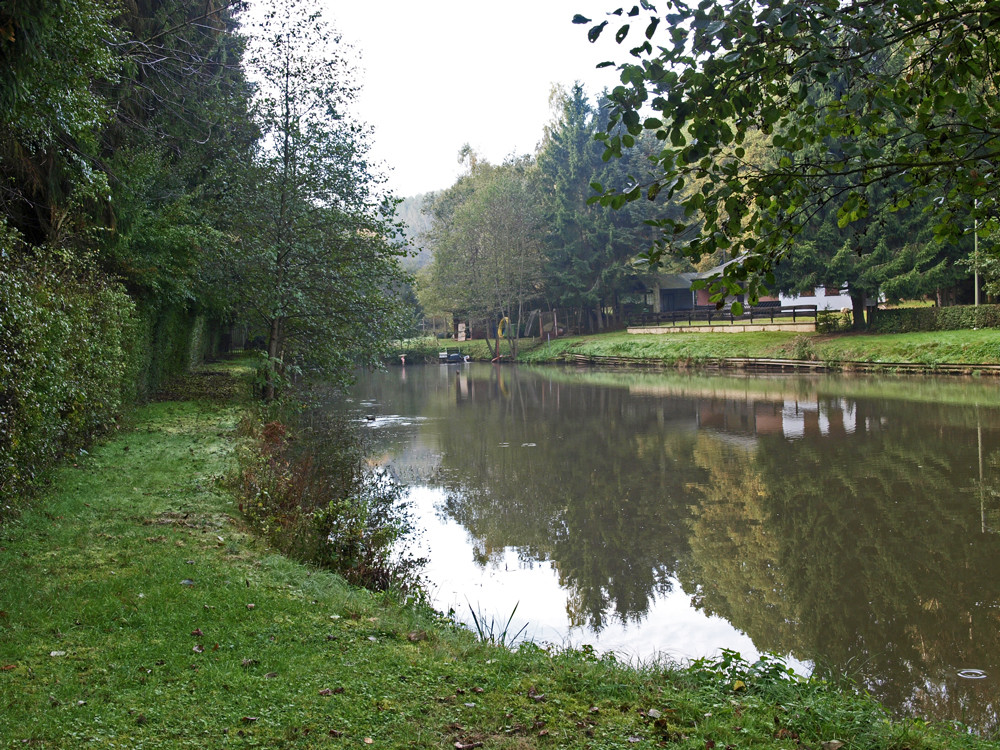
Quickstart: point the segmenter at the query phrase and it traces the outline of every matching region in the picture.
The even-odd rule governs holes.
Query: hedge
[[[0,222],[0,521],[18,510],[18,502],[32,493],[46,472],[58,460],[85,447],[93,436],[114,426],[126,407],[153,394],[165,379],[187,369],[210,339],[204,332],[206,322],[183,310],[140,309],[122,286],[99,271],[94,263],[69,253],[24,246],[17,235]]]
[[[892,309],[878,311],[870,331],[877,333],[901,333],[943,330],[954,330],[988,328],[1000,328],[1000,305],[982,305],[978,306],[960,306]]]

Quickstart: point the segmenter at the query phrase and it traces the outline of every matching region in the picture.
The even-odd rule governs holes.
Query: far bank
[[[619,332],[582,336],[568,336],[546,341],[523,339],[519,340],[516,360],[512,359],[510,342],[501,342],[502,360],[536,364],[549,363],[570,363],[652,367],[901,372],[1000,375],[1000,328],[904,333],[809,333],[777,332],[634,334]],[[426,338],[401,342],[399,352],[409,362],[436,362],[441,351],[456,349],[473,360],[488,361],[492,358],[484,340],[461,342]]]

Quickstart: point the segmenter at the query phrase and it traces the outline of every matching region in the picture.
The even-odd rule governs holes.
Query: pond
[[[750,660],[764,652],[782,654],[797,671],[850,677],[898,714],[960,720],[983,731],[997,730],[1000,638],[1000,381],[799,376],[735,377],[470,364],[413,366],[360,376],[349,405],[373,434],[379,461],[407,486],[421,537],[417,548],[428,557],[427,588],[436,607],[472,624],[472,612],[501,629],[514,612],[510,634],[526,625],[525,638],[614,652],[624,659],[692,659],[734,649]]]

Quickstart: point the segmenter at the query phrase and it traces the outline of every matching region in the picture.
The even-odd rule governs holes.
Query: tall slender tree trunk
[[[281,319],[277,317],[272,320],[269,334],[268,349],[268,360],[266,368],[265,381],[265,391],[264,396],[267,401],[271,401],[275,398],[276,392],[277,369],[281,347]]]

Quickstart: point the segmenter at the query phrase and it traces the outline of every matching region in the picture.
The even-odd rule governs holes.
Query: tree
[[[620,316],[622,296],[633,290],[638,274],[630,262],[638,249],[652,241],[654,235],[643,223],[644,216],[632,206],[616,212],[607,207],[588,203],[594,184],[611,184],[643,171],[647,151],[639,147],[618,162],[601,161],[602,147],[593,140],[607,120],[606,107],[593,107],[578,82],[568,91],[558,88],[553,91],[552,103],[555,116],[537,155],[542,184],[549,188],[540,193],[546,228],[546,274],[547,296],[556,306],[578,310],[589,330],[602,329],[609,323],[605,311],[610,308],[615,316]]]
[[[511,330],[519,331],[526,301],[538,295],[540,285],[541,241],[540,217],[537,211],[536,169],[528,158],[512,159],[498,167],[478,160],[473,151],[463,150],[470,170],[452,188],[435,197],[431,206],[433,225],[428,235],[435,249],[434,258],[425,277],[430,283],[423,297],[428,309],[443,308],[453,312],[463,312],[484,323],[488,340],[497,321],[507,317]],[[516,354],[517,335],[510,340]],[[498,339],[495,355],[500,355]]]
[[[112,111],[102,90],[121,75],[121,62],[111,47],[119,37],[109,5],[99,0],[30,0],[18,3],[4,3],[0,10],[0,173],[0,211],[5,219],[22,233],[29,243],[60,242],[75,229],[82,203],[107,191],[106,177],[93,163],[96,142]]]
[[[763,282],[774,282],[769,273],[817,211],[833,207],[842,226],[870,214],[867,188],[903,180],[887,205],[900,209],[919,199],[930,199],[937,236],[956,239],[976,221],[985,232],[997,228],[995,163],[1000,155],[1000,110],[996,85],[1000,47],[1000,7],[984,0],[956,4],[945,0],[834,3],[822,0],[759,3],[752,0],[715,0],[692,6],[682,0],[667,3],[671,12],[662,18],[651,3],[643,0],[629,11],[617,10],[615,39],[623,44],[642,14],[648,16],[630,61],[620,65],[622,84],[610,94],[616,108],[603,138],[607,156],[622,154],[647,130],[665,145],[654,157],[661,173],[648,184],[631,183],[601,196],[601,202],[618,207],[641,196],[676,195],[693,179],[704,181],[703,189],[682,199],[691,219],[658,221],[664,237],[645,256],[658,263],[674,238],[687,238],[683,253],[695,258],[722,249],[744,261],[728,266],[716,291],[718,300],[745,283],[752,300]],[[767,135],[769,149],[786,152],[768,166],[746,161],[745,139],[753,128]],[[822,105],[810,100],[810,91],[835,77],[846,83],[834,98]],[[607,20],[589,29],[594,41],[609,24]],[[814,148],[835,142],[838,148]],[[573,22],[592,23],[579,15]]]
[[[222,273],[230,273],[238,313],[254,318],[267,341],[264,395],[273,399],[285,366],[292,363],[328,375],[342,374],[352,363],[377,364],[402,323],[400,310],[393,298],[393,287],[404,279],[396,261],[402,251],[392,219],[394,201],[380,193],[378,178],[370,172],[365,156],[367,130],[349,117],[348,107],[356,95],[344,46],[318,14],[294,0],[276,3],[265,18],[249,59],[255,77],[261,84],[254,111],[262,136],[254,161],[235,174],[227,196],[231,231],[238,237],[223,259]]]

